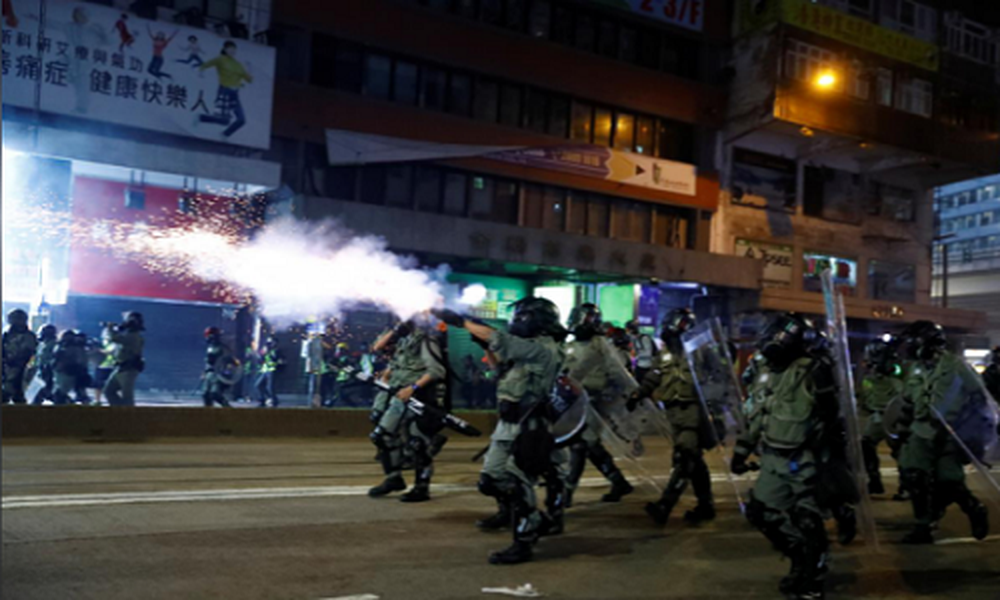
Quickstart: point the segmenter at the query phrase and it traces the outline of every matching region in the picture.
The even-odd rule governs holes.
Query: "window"
[[[685,128],[680,124],[663,120],[658,120],[657,145],[657,157],[667,159],[682,160],[689,154],[688,149],[689,143],[687,139]]]
[[[985,212],[981,214],[980,223],[981,226],[988,226],[993,224],[994,220],[993,221],[994,213],[992,212]]]
[[[869,74],[863,63],[859,61],[852,61],[849,73],[848,92],[852,97],[867,101],[870,96],[870,92],[871,84]]]
[[[901,80],[896,91],[896,108],[902,111],[926,117],[930,117],[932,113],[933,93],[932,83],[924,80],[914,78]]]
[[[391,60],[386,56],[375,54],[367,54],[365,61],[365,95],[380,99],[389,99],[389,95],[391,82]]]
[[[525,25],[526,9],[525,5],[528,0],[505,0],[505,18],[504,23],[507,28],[517,31],[524,31]]]
[[[819,0],[819,4],[825,5],[858,17],[867,17],[871,15],[872,11],[872,6],[873,0]]]
[[[417,104],[418,96],[418,84],[419,74],[418,67],[414,64],[401,61],[397,61],[395,65],[393,92],[393,99],[398,102],[412,106]]]
[[[899,264],[881,261],[873,260],[868,263],[868,294],[870,299],[904,302],[914,302],[916,287],[916,274],[915,267],[911,265]]]
[[[658,245],[681,248],[688,247],[688,220],[676,211],[658,206],[652,218],[652,243]]]
[[[336,56],[334,64],[334,89],[355,93],[361,92],[363,74],[362,63],[363,52],[360,46],[342,42],[338,42]]]
[[[484,79],[477,79],[475,86],[475,90],[473,106],[473,117],[480,120],[496,123],[498,119],[498,100],[499,88],[496,82]]]
[[[519,87],[505,84],[501,89],[500,116],[500,123],[513,127],[519,127],[521,124],[521,90]]]
[[[505,180],[500,180],[496,182],[493,211],[493,218],[494,222],[513,224],[517,222],[517,217],[519,201],[519,187],[516,182]]]
[[[576,16],[575,37],[574,35],[575,46],[579,49],[590,52],[594,52],[596,39],[596,26],[593,18],[588,15],[579,14]]]
[[[937,26],[937,17],[936,12],[932,7],[917,3],[912,0],[881,0],[882,9],[881,24],[890,28],[922,39],[931,42],[936,42]]]
[[[550,22],[551,8],[549,2],[545,1],[536,0],[532,5],[529,17],[528,28],[528,32],[532,37],[541,38],[548,38],[550,30]]]
[[[485,22],[492,25],[503,25],[503,0],[481,0],[481,19]]]
[[[467,177],[465,174],[453,172],[449,172],[445,174],[444,182],[443,211],[445,214],[457,216],[464,216],[466,211]]]
[[[619,150],[630,151],[634,148],[635,142],[635,116],[627,113],[617,113],[616,117],[614,139],[614,148]]]
[[[443,110],[445,102],[446,79],[447,79],[445,72],[439,69],[431,67],[425,67],[422,74],[421,89],[421,105],[425,108],[436,110]]]
[[[979,63],[991,66],[997,66],[997,43],[990,29],[984,26],[969,20],[958,18],[947,24],[947,46],[948,50],[963,57]]]
[[[572,106],[572,115],[570,137],[572,140],[586,143],[591,143],[591,138],[593,114],[593,108],[591,105],[577,101],[573,101]]]
[[[661,39],[656,33],[652,31],[645,30],[640,32],[638,46],[638,65],[653,69],[659,69]]]
[[[462,74],[453,73],[450,78],[448,92],[447,111],[453,114],[464,116],[468,116],[470,112],[470,107],[472,92],[472,82],[469,76]]]
[[[596,108],[595,111],[593,144],[604,146],[610,146],[611,142],[612,128],[612,114],[611,110],[603,108]]]
[[[547,101],[547,95],[540,91],[535,89],[529,88],[526,92],[525,96],[524,119],[524,126],[528,129],[540,133],[545,133],[546,129],[546,118],[548,110]]]
[[[655,120],[647,117],[639,117],[637,123],[636,134],[635,151],[640,154],[651,155],[654,153]]]
[[[365,203],[379,205],[383,204],[386,194],[386,167],[379,165],[373,165],[363,169],[362,173],[361,190],[361,201]]]
[[[386,204],[394,207],[412,209],[413,205],[412,200],[412,192],[413,170],[411,166],[406,164],[390,165],[383,175],[385,182],[384,186],[385,190]],[[367,167],[365,170],[366,174],[374,167]]]
[[[615,22],[607,20],[602,20],[599,25],[598,34],[598,43],[597,48],[600,55],[610,58],[617,58],[618,54],[618,29]]]
[[[786,47],[784,67],[784,75],[789,78],[809,82],[814,81],[820,74],[830,71],[836,71],[837,57],[833,52],[795,40],[788,40]],[[837,77],[835,85],[836,91],[843,91],[843,77]]]
[[[561,6],[556,6],[553,10],[552,17],[551,38],[554,42],[565,45],[573,45],[574,22],[573,13],[566,8]]]
[[[637,31],[629,27],[623,26],[619,29],[618,42],[618,58],[624,62],[635,63],[637,59]]]
[[[893,74],[891,70],[884,68],[878,68],[876,72],[876,100],[879,105],[890,107],[893,105]]]
[[[615,239],[638,242],[649,242],[650,236],[651,206],[642,203],[618,201],[614,203],[614,221]]]
[[[548,104],[549,112],[548,116],[547,131],[549,135],[557,136],[563,138],[567,137],[567,131],[569,124],[569,109],[570,103],[568,99],[559,97],[550,97]]]
[[[414,194],[417,210],[429,212],[440,212],[441,196],[441,173],[437,168],[428,166],[419,166],[416,170],[414,181]]]
[[[492,178],[481,176],[472,176],[469,197],[469,216],[473,218],[484,219],[489,219],[493,216],[494,208],[494,182]]]
[[[555,231],[563,231],[565,226],[566,206],[566,194],[564,189],[553,187],[545,187],[543,197],[543,214],[542,225],[544,229]]]

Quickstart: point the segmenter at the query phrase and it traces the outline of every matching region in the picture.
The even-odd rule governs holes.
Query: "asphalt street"
[[[492,510],[492,502],[475,492],[478,465],[469,460],[482,444],[476,440],[453,440],[440,455],[432,502],[411,505],[392,499],[370,500],[364,492],[381,478],[368,440],[294,441],[180,440],[147,443],[5,442],[3,446],[3,513],[2,595],[4,599],[269,598],[313,600],[334,598],[429,599],[489,598],[483,587],[515,587],[529,582],[547,598],[612,599],[771,599],[787,565],[742,518],[732,486],[716,471],[719,518],[696,528],[679,519],[694,500],[687,497],[666,528],[654,527],[641,508],[655,496],[651,485],[642,485],[619,505],[599,502],[605,486],[590,467],[562,536],[542,540],[534,563],[510,567],[487,565],[486,555],[509,544],[508,533],[479,533],[472,523]],[[990,600],[1000,598],[1000,515],[994,515],[995,533],[984,542],[971,541],[963,515],[952,508],[934,546],[910,547],[897,543],[910,524],[908,506],[880,497],[874,501],[881,547],[874,551],[860,544],[834,548],[829,598],[895,598]],[[633,481],[666,475],[667,451],[652,442],[641,464],[628,466]],[[885,469],[889,489],[896,487],[890,468]]]

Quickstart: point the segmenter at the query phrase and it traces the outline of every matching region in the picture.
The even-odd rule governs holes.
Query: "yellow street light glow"
[[[833,87],[836,83],[837,79],[834,73],[826,72],[819,75],[815,81],[816,86],[822,88],[827,89]]]

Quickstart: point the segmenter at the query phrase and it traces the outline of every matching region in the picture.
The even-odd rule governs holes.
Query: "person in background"
[[[269,335],[260,351],[261,360],[259,372],[256,382],[255,387],[259,395],[259,407],[265,407],[269,405],[275,408],[279,406],[279,400],[275,391],[275,379],[277,372],[283,369],[285,361],[278,348],[277,339]]]
[[[124,321],[121,325],[105,324],[105,334],[114,345],[114,355],[115,366],[104,388],[104,392],[110,406],[135,406],[135,387],[138,376],[144,369],[145,363],[143,358],[144,340],[142,333],[145,329],[142,313],[131,311],[124,315]]]
[[[303,343],[300,357],[304,359],[304,367],[308,382],[308,393],[310,400],[311,408],[319,408],[325,399],[325,387],[327,383],[327,367],[324,357],[324,340],[322,334],[313,331]]]
[[[472,355],[466,355],[463,359],[462,367],[463,375],[461,383],[461,392],[462,400],[471,408],[478,406],[477,394],[479,385],[480,371],[478,366]]]
[[[25,389],[25,377],[28,367],[35,355],[37,348],[37,339],[35,335],[28,327],[28,315],[24,310],[15,309],[8,312],[7,319],[8,326],[2,337],[2,403],[26,404]]]
[[[205,369],[202,377],[203,381],[203,399],[205,407],[211,407],[215,404],[228,409],[230,405],[226,395],[231,385],[224,379],[226,374],[225,370],[235,362],[235,369],[240,368],[233,356],[231,349],[222,340],[222,331],[217,327],[212,326],[205,329],[204,334],[206,342]]]
[[[38,336],[38,344],[36,356],[36,365],[38,369],[38,377],[42,382],[43,386],[35,394],[32,400],[32,405],[41,405],[45,400],[52,401],[54,392],[54,354],[58,342],[57,335],[57,328],[51,324],[46,324],[39,329]]]
[[[626,323],[626,329],[632,340],[632,345],[635,358],[634,365],[634,374],[637,381],[642,382],[649,371],[653,366],[654,358],[657,353],[657,347],[653,338],[649,335],[641,332],[639,326],[638,321],[634,320]]]
[[[86,393],[86,389],[89,382],[89,376],[87,368],[86,336],[74,330],[67,330],[60,334],[58,343],[53,354],[54,386],[53,403],[57,405],[70,404],[70,394],[72,393],[74,402],[80,404],[89,404],[90,400]]]
[[[95,405],[101,405],[103,389],[115,368],[115,346],[105,330],[101,336],[101,347],[97,351],[100,357],[100,360],[95,368],[93,380],[93,388],[95,391]]]

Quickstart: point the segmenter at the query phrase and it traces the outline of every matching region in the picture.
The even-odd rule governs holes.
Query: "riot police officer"
[[[105,335],[114,345],[114,353],[115,367],[105,384],[104,393],[110,406],[135,406],[135,386],[138,375],[144,370],[145,364],[143,357],[144,339],[141,332],[145,330],[143,315],[138,312],[132,311],[125,314],[123,323],[119,325],[106,324]]]
[[[25,379],[28,367],[36,353],[37,341],[35,334],[28,328],[28,315],[23,309],[13,309],[7,315],[8,326],[2,334],[2,403],[26,404],[25,389]]]
[[[217,327],[212,326],[205,329],[204,334],[206,342],[205,368],[202,378],[204,407],[211,407],[216,404],[222,407],[230,407],[230,403],[226,397],[230,384],[224,380],[225,370],[235,362],[231,349],[223,342],[221,330]]]
[[[693,376],[684,354],[681,335],[696,325],[695,317],[691,309],[679,308],[671,310],[664,318],[661,327],[661,337],[664,347],[637,391],[633,393],[631,401],[632,406],[643,398],[649,397],[663,405],[674,436],[673,470],[659,501],[647,504],[646,511],[655,522],[662,525],[666,523],[671,512],[690,482],[698,502],[695,508],[685,513],[684,518],[691,523],[714,519],[715,513],[710,474],[702,452],[715,446],[714,437],[707,428],[708,417],[698,395]]]
[[[746,458],[756,452],[761,458],[760,473],[746,508],[747,519],[783,554],[791,559],[790,573],[780,581],[779,591],[793,598],[823,598],[823,582],[827,569],[829,543],[824,526],[824,510],[820,496],[820,472],[831,453],[841,456],[846,453],[832,364],[826,356],[810,353],[810,347],[819,334],[808,319],[794,313],[785,313],[773,319],[759,338],[759,351],[766,365],[759,365],[748,427],[738,440],[731,463],[732,473],[745,474],[750,468]]]
[[[87,368],[88,364],[85,335],[75,330],[66,330],[60,334],[58,343],[54,350],[53,357],[54,385],[53,404],[62,405],[70,403],[70,393],[74,393],[74,402],[84,404],[90,403],[86,393],[89,377]]]
[[[981,389],[974,373],[964,365],[961,358],[947,349],[947,341],[941,326],[929,321],[917,321],[906,328],[900,335],[904,353],[911,362],[907,371],[903,392],[907,401],[912,404],[913,416],[908,435],[900,454],[900,466],[903,479],[911,498],[916,524],[913,530],[903,539],[904,543],[933,543],[933,527],[951,503],[956,503],[969,519],[973,537],[980,540],[986,538],[989,529],[987,508],[968,489],[965,480],[963,451],[938,417],[938,409],[960,411],[964,404],[983,400]]]
[[[38,343],[36,357],[36,364],[38,368],[38,376],[43,385],[36,393],[32,401],[33,405],[40,405],[46,400],[52,400],[54,389],[54,354],[58,342],[57,335],[57,328],[51,324],[46,324],[39,329],[38,336]]]
[[[989,357],[989,362],[983,373],[984,385],[994,399],[1000,402],[1000,346],[996,346],[991,351]]]
[[[406,403],[412,398],[437,406],[442,404],[440,384],[447,374],[446,363],[439,341],[428,330],[412,321],[405,321],[380,337],[372,348],[377,353],[389,346],[395,347],[385,378],[393,392],[380,392],[375,401],[373,409],[373,420],[377,420],[377,425],[370,437],[378,450],[385,477],[383,482],[369,491],[369,496],[375,498],[406,489],[406,484],[402,474],[405,453],[410,452],[415,472],[414,487],[399,499],[404,502],[422,502],[430,499],[429,490],[433,469],[433,432],[429,435],[423,431],[417,415],[407,409]]]
[[[560,345],[566,336],[556,305],[545,298],[526,297],[513,304],[511,321],[506,332],[464,318],[451,311],[435,311],[436,316],[449,325],[464,328],[474,337],[488,344],[489,351],[503,367],[497,386],[499,420],[486,453],[478,486],[481,493],[496,500],[499,510],[482,525],[495,526],[506,521],[513,524],[513,544],[504,550],[492,553],[488,561],[493,564],[514,564],[531,560],[533,548],[546,529],[561,530],[561,512],[565,506],[565,497],[559,487],[564,484],[564,475],[558,471],[562,452],[556,449],[544,410],[563,363],[564,354]],[[539,477],[544,477],[548,489],[547,516],[538,510],[535,487]]]
[[[865,348],[864,355],[866,372],[858,392],[858,404],[869,414],[861,442],[864,461],[869,481],[868,488],[869,494],[881,494],[885,492],[880,473],[880,463],[877,447],[883,441],[888,441],[894,458],[898,458],[899,444],[886,434],[882,416],[887,406],[901,395],[903,383],[899,375],[898,358],[894,347],[890,344],[891,338],[883,337],[871,341]]]
[[[570,495],[576,489],[588,458],[612,484],[612,489],[601,498],[605,502],[617,502],[633,491],[633,486],[627,481],[611,455],[601,442],[602,424],[601,412],[605,404],[613,402],[638,387],[634,380],[625,369],[617,349],[606,342],[600,308],[591,303],[584,303],[572,310],[567,324],[574,339],[566,346],[566,359],[563,367],[573,379],[580,382],[590,398],[586,427],[570,447],[570,467],[567,479]]]

